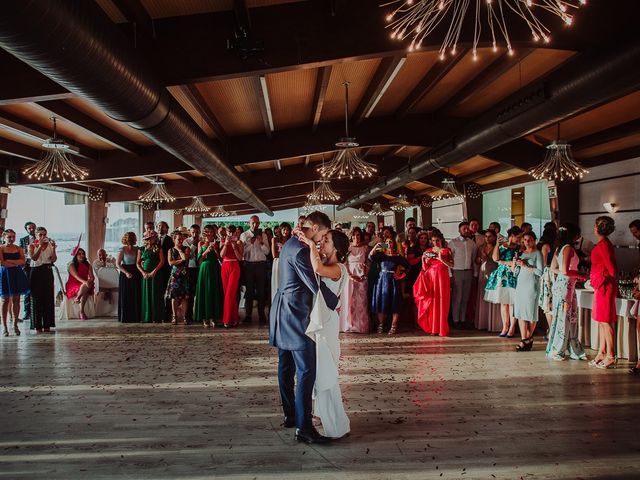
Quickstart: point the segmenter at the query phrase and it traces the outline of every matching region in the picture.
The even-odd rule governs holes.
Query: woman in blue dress
[[[531,350],[533,345],[533,337],[538,317],[538,301],[540,281],[544,265],[542,254],[536,247],[536,235],[532,232],[525,232],[523,236],[524,251],[516,261],[516,268],[517,282],[515,294],[514,308],[513,316],[518,320],[521,336],[521,343],[516,347],[516,351],[522,352]]]
[[[493,252],[493,259],[499,266],[492,272],[488,278],[485,288],[485,301],[495,304],[501,304],[501,317],[503,325],[501,333],[497,336],[502,337],[513,338],[516,324],[513,314],[512,306],[515,299],[516,278],[514,273],[516,258],[520,251],[520,237],[522,232],[520,228],[516,226],[508,230],[508,242],[503,244],[497,242]]]
[[[369,256],[371,262],[379,265],[379,276],[373,288],[371,303],[371,313],[377,314],[378,320],[377,333],[383,333],[384,319],[386,315],[392,315],[392,323],[389,331],[389,335],[394,335],[397,331],[397,326],[402,305],[402,294],[400,282],[405,275],[399,271],[399,267],[409,268],[409,263],[397,252],[397,244],[394,238],[388,238],[385,242],[376,244]]]
[[[8,337],[8,317],[10,314],[12,320],[15,334],[20,335],[20,331],[17,322],[20,310],[20,296],[29,293],[29,286],[28,281],[23,269],[25,262],[24,250],[15,244],[16,236],[15,230],[7,229],[4,234],[5,245],[0,246],[0,296],[2,299],[2,311],[3,335]]]

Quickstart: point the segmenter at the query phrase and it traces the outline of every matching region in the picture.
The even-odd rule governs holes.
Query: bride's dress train
[[[316,379],[314,389],[314,415],[321,419],[325,436],[333,438],[339,438],[350,432],[350,423],[344,409],[339,382],[339,373],[338,369],[340,354],[339,331],[339,313],[327,307],[323,294],[319,290],[310,318],[310,322],[306,334],[316,342]],[[338,282],[327,278],[322,279],[330,290],[339,296],[345,281],[349,278],[345,266],[340,264],[342,274]]]

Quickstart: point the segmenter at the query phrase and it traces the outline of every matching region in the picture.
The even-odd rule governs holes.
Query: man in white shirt
[[[453,278],[453,296],[451,302],[452,316],[454,324],[454,328],[464,328],[466,320],[466,313],[473,277],[476,275],[475,270],[475,260],[477,247],[471,236],[468,222],[464,221],[459,224],[458,230],[460,235],[448,242],[448,246],[452,252],[453,260],[452,274]]]
[[[246,289],[245,300],[245,316],[244,323],[250,323],[252,317],[254,293],[257,297],[258,304],[259,324],[267,324],[265,311],[266,305],[267,258],[269,251],[269,243],[267,235],[259,228],[260,224],[259,218],[254,215],[249,220],[250,229],[242,234],[240,238],[244,245],[244,259],[243,272]]]

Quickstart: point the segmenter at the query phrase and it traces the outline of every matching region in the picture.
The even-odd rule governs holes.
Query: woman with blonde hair
[[[139,249],[136,244],[137,238],[134,232],[126,232],[123,236],[121,241],[123,246],[120,250],[116,260],[116,267],[119,272],[118,322],[129,323],[140,322],[141,318],[141,278],[140,273],[137,267],[137,258]]]
[[[188,302],[189,294],[189,284],[188,263],[191,251],[188,246],[184,245],[185,235],[179,230],[172,232],[172,238],[174,245],[168,252],[168,256],[167,261],[172,268],[169,276],[165,297],[170,300],[172,309],[172,318],[171,323],[174,325],[178,323],[186,324],[185,313]]]

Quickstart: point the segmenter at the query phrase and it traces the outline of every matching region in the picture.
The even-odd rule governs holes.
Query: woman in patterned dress
[[[172,267],[167,286],[165,297],[171,301],[172,311],[173,317],[171,323],[174,325],[179,322],[183,324],[187,323],[185,316],[185,308],[188,303],[189,293],[189,281],[188,264],[191,252],[188,246],[184,245],[184,235],[179,231],[174,231],[172,235],[174,246],[168,252],[168,263]]]
[[[587,280],[578,270],[579,257],[573,246],[579,232],[575,225],[568,223],[559,228],[559,246],[554,257],[551,269],[557,275],[554,281],[552,294],[553,300],[553,319],[546,351],[547,357],[557,361],[565,360],[568,355],[570,359],[586,360],[587,358],[582,345],[578,337],[577,302],[575,287],[577,280]]]
[[[502,330],[498,337],[514,338],[516,324],[513,314],[512,307],[515,297],[516,279],[514,272],[516,258],[520,250],[520,241],[521,229],[516,226],[508,230],[508,242],[502,245],[497,242],[492,255],[494,261],[498,263],[498,267],[490,274],[485,287],[485,300],[492,303],[501,305]]]
[[[557,238],[557,228],[554,223],[550,222],[545,225],[537,246],[541,253],[544,261],[544,267],[540,282],[538,305],[544,312],[547,322],[547,336],[553,319],[552,294],[552,288],[554,275],[551,271],[551,265],[556,248]],[[549,339],[545,335],[545,340]]]
[[[142,276],[142,282],[141,319],[142,323],[160,323],[164,321],[165,313],[164,295],[166,287],[163,283],[164,276],[159,273],[165,262],[164,254],[158,243],[158,233],[152,230],[148,230],[143,237],[143,248],[138,250],[137,259],[137,266]]]
[[[365,243],[362,231],[358,226],[351,231],[351,242],[347,258],[346,266],[349,276],[348,281],[344,282],[344,287],[341,296],[341,307],[339,315],[341,332],[362,333],[369,333],[370,328],[369,313],[367,302],[368,283],[367,279],[368,269],[367,259],[368,255],[368,247]]]

